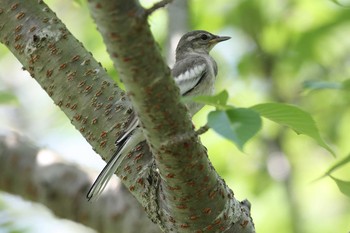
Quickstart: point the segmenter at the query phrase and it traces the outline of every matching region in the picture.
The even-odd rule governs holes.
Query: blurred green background
[[[316,121],[322,136],[336,152],[338,158],[334,159],[331,154],[319,146],[311,139],[267,121],[263,122],[263,129],[245,147],[242,153],[232,143],[210,131],[202,136],[202,140],[208,151],[215,168],[233,190],[237,198],[241,200],[247,198],[252,204],[252,214],[258,233],[274,232],[285,233],[315,233],[350,232],[350,199],[341,193],[334,182],[329,178],[314,181],[339,159],[350,154],[350,91],[335,89],[312,90],[305,88],[305,82],[342,82],[350,77],[350,7],[350,1],[339,1],[343,6],[329,0],[190,0],[187,8],[182,10],[188,13],[188,23],[183,29],[204,29],[216,34],[231,36],[232,39],[215,47],[212,53],[219,65],[217,92],[226,89],[230,95],[230,104],[239,107],[246,107],[265,102],[278,102],[294,104],[310,113]],[[21,66],[2,44],[0,47],[0,128],[11,128],[28,136],[38,144],[55,150],[75,162],[99,169],[103,168],[103,163],[46,94],[27,73],[21,70]],[[107,69],[110,75],[118,82],[118,78],[101,39],[91,19],[85,2],[64,0],[58,1],[46,1],[72,32],[93,54]],[[152,15],[149,21],[152,30],[164,53],[164,57],[168,57],[169,35],[173,36],[169,21],[177,18],[168,18],[167,9],[161,9]],[[207,115],[213,108],[207,107],[194,117],[195,126],[199,127],[205,124]],[[334,173],[335,178],[350,180],[350,165],[346,165]],[[91,154],[91,162],[76,157],[80,153]],[[143,6],[151,6],[155,1],[143,0]]]

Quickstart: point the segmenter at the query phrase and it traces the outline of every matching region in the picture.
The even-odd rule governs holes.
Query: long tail
[[[128,138],[125,138],[124,140],[117,149],[116,151],[103,169],[100,173],[88,192],[86,196],[89,201],[93,201],[97,200],[100,195],[115,172],[118,167],[119,167],[122,160],[121,158],[121,154],[124,150],[123,151],[124,147],[128,140]]]
[[[133,149],[141,142],[145,140],[143,133],[141,128],[137,127],[126,137],[119,141],[118,147],[116,151],[101,172],[91,187],[86,196],[89,201],[93,201],[98,199],[98,198],[105,188],[109,181],[128,153]]]

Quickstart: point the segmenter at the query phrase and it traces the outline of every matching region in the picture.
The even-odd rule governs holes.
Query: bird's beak
[[[226,36],[216,36],[215,38],[210,40],[211,45],[212,44],[216,44],[220,42],[225,41],[231,38],[232,37]]]

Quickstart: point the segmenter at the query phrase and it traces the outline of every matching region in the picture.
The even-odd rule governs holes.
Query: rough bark
[[[123,185],[118,184],[109,189],[107,193],[94,203],[88,203],[84,197],[87,190],[91,184],[91,181],[96,174],[92,174],[88,169],[69,163],[53,152],[33,145],[28,139],[12,132],[8,132],[0,136],[0,189],[5,190],[10,193],[15,194],[36,202],[39,202],[49,207],[57,216],[69,219],[78,222],[95,229],[99,232],[111,233],[117,231],[114,229],[122,229],[122,232],[137,233],[143,228],[142,232],[149,233],[161,232],[159,227],[151,222],[141,206]]]
[[[115,137],[120,133],[132,112],[130,104],[126,98],[125,93],[116,86],[105,70],[67,29],[51,10],[41,1],[6,1],[2,0],[0,6],[0,42],[6,45],[9,49],[23,65],[23,69],[27,70],[30,74],[42,87],[53,101],[64,112],[74,125],[98,153],[105,158],[111,155],[114,150]]]
[[[153,207],[148,210],[156,211],[156,215],[152,214],[152,219],[159,224],[164,231],[177,231],[186,232],[201,231],[208,229],[215,231],[224,231],[229,229],[233,226],[238,229],[253,229],[249,218],[241,219],[245,211],[234,197],[232,192],[218,175],[208,159],[205,148],[200,142],[198,136],[194,131],[188,114],[184,106],[180,101],[178,90],[170,76],[169,70],[161,56],[157,46],[151,34],[147,21],[148,11],[141,7],[138,1],[132,0],[121,0],[115,1],[101,0],[90,0],[89,4],[93,17],[104,40],[116,68],[119,72],[141,123],[156,164],[157,172],[150,175],[152,187],[156,195]],[[144,206],[149,204],[143,202]]]
[[[89,4],[92,14],[103,37],[112,60],[127,90],[135,111],[141,121],[147,141],[153,155],[152,157],[145,142],[138,146],[127,158],[131,162],[124,166],[118,174],[129,189],[145,208],[148,214],[164,231],[189,232],[201,232],[209,230],[215,232],[254,232],[247,202],[237,202],[232,192],[218,175],[208,159],[205,148],[200,142],[198,136],[194,131],[189,115],[180,100],[178,90],[151,34],[147,20],[147,15],[152,12],[141,7],[138,1],[132,0],[99,1],[91,0]],[[114,140],[121,130],[132,112],[130,105],[124,95],[107,76],[104,70],[71,34],[42,1],[26,0],[28,1],[1,1],[0,18],[0,41],[5,44],[62,110],[93,147],[105,158],[112,154]],[[142,169],[142,173],[138,174],[138,169]],[[136,172],[140,177],[135,177]]]

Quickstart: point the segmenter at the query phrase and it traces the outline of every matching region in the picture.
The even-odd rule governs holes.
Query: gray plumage
[[[180,90],[180,95],[186,96],[211,95],[214,90],[215,78],[218,72],[218,68],[216,62],[209,54],[210,50],[218,43],[230,39],[230,37],[221,37],[202,30],[197,30],[195,31],[189,32],[182,36],[176,49],[176,61],[172,71],[172,75]],[[136,115],[132,120],[122,136],[119,137],[116,141],[116,151],[97,178],[87,194],[88,200],[92,200],[97,199],[104,189],[110,179],[122,162],[127,154],[141,142],[145,140]],[[192,116],[204,106],[202,104],[194,103],[188,103],[187,106]]]
[[[172,70],[172,74],[177,85],[179,86],[181,95],[186,96],[211,95],[213,94],[215,81],[218,70],[217,64],[213,58],[209,54],[212,48],[218,43],[229,39],[231,37],[221,37],[202,30],[197,30],[185,34],[180,40],[176,49],[176,61]],[[192,116],[200,110],[203,106],[203,104],[195,103],[188,103],[187,106]],[[197,70],[202,71],[197,73],[192,70]]]

